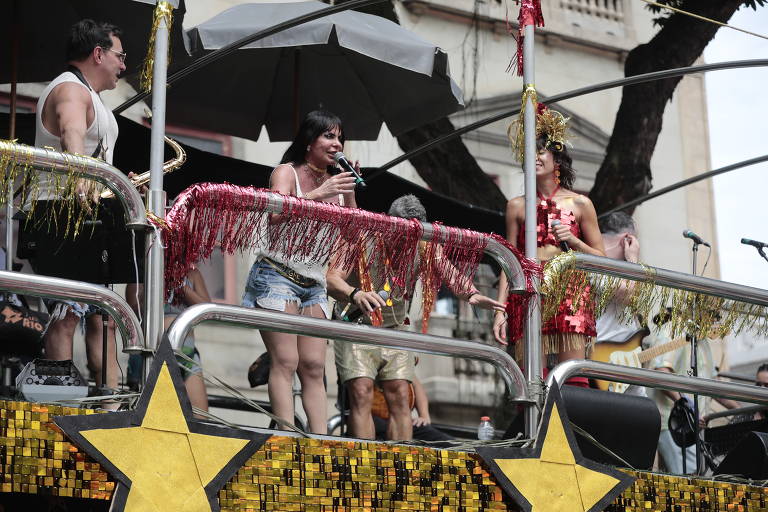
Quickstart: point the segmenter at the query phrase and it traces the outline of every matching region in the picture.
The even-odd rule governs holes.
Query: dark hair
[[[410,194],[400,197],[393,202],[390,207],[388,213],[391,216],[409,219],[414,218],[423,222],[427,222],[426,211],[423,205],[415,195]]]
[[[560,150],[556,149],[554,144],[548,144],[549,141],[547,135],[542,135],[537,138],[537,151],[544,149],[550,150],[554,158],[554,162],[559,165],[559,170],[560,174],[559,179],[562,187],[568,189],[572,189],[575,177],[575,173],[572,167],[572,159],[565,144],[559,144]]]
[[[767,371],[768,371],[768,363],[762,363],[758,368],[756,372],[756,375],[762,372]]]
[[[293,141],[284,154],[280,162],[282,164],[288,163],[299,164],[304,163],[307,151],[307,147],[311,144],[323,133],[328,130],[338,127],[340,134],[339,139],[343,145],[345,139],[343,127],[339,117],[329,112],[320,110],[316,110],[308,113],[302,122]]]
[[[617,234],[625,232],[636,233],[636,224],[630,215],[622,211],[616,211],[598,219],[600,232],[604,234]]]
[[[122,32],[117,26],[104,22],[99,22],[89,19],[84,19],[71,26],[70,31],[69,38],[66,45],[66,61],[80,61],[86,58],[92,52],[95,47],[101,47],[105,49],[111,49],[113,44],[110,35],[119,38],[122,36]]]

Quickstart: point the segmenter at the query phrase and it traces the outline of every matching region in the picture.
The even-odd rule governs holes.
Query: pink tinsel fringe
[[[432,247],[421,254],[419,248],[423,228],[418,221],[392,217],[381,214],[288,196],[281,196],[284,200],[282,212],[273,216],[265,211],[270,194],[280,195],[269,190],[213,183],[195,184],[181,193],[167,215],[165,225],[161,224],[166,246],[165,257],[166,296],[182,285],[184,278],[197,262],[210,257],[218,245],[225,254],[261,248],[282,253],[285,257],[355,269],[361,248],[374,247],[367,262],[368,267],[386,268],[393,297],[400,297],[413,288],[420,277],[435,295],[444,282],[456,295],[469,295],[473,290],[473,278],[489,238],[487,234],[435,224],[433,242],[439,249]],[[531,275],[540,275],[542,269],[534,262],[526,259],[504,239],[493,235],[516,255],[523,267],[529,292],[534,293]],[[419,261],[424,255],[433,255],[426,261]]]

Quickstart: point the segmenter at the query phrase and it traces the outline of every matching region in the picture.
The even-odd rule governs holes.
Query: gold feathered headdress
[[[562,151],[566,145],[570,145],[568,130],[568,122],[570,118],[565,117],[562,113],[548,108],[545,104],[537,102],[536,127],[536,138],[546,135],[546,149],[557,151]],[[518,161],[522,162],[524,158],[524,112],[525,102],[527,98],[524,93],[522,108],[518,119],[511,123],[508,132],[513,151]],[[535,90],[532,94],[534,95],[534,101],[536,101]]]

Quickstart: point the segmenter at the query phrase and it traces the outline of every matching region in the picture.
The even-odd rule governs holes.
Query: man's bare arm
[[[85,154],[85,136],[88,126],[89,111],[92,107],[90,93],[83,87],[74,83],[64,83],[55,88],[48,100],[55,102],[51,105],[54,116],[53,126],[45,126],[54,134],[58,134],[60,138],[62,149],[71,153]]]

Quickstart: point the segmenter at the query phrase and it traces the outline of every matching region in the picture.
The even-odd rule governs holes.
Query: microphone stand
[[[766,255],[763,249],[765,249],[762,247],[758,247],[757,250],[761,257],[767,261],[768,261],[768,256],[766,256]]]
[[[696,459],[696,475],[701,475],[701,447],[699,417],[699,411],[698,394],[693,394],[694,421],[695,449]],[[698,338],[694,335],[690,335],[690,348],[691,354],[690,358],[691,374],[694,378],[698,376],[698,346],[697,348]],[[697,276],[697,257],[700,244],[694,239],[692,249],[692,275]],[[697,320],[698,311],[697,302],[694,297],[693,307],[693,318]],[[683,471],[686,471],[686,449],[684,446],[682,450],[683,460]]]

